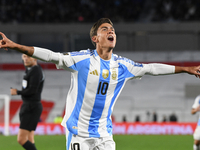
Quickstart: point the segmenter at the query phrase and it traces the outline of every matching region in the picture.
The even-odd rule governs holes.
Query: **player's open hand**
[[[0,34],[2,38],[0,41],[0,48],[5,48],[3,49],[8,50],[8,48],[14,48],[15,43],[7,38],[5,35],[5,33],[4,35],[1,31]]]
[[[188,67],[187,72],[190,74],[194,75],[198,78],[200,78],[200,66],[196,66],[192,67]]]

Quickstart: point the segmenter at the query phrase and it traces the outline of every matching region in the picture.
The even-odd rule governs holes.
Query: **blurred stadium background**
[[[198,11],[200,4],[198,0],[132,0],[103,0],[99,1],[91,0],[78,0],[74,1],[56,0],[37,0],[33,1],[19,0],[14,1],[8,0],[0,0],[0,31],[5,33],[9,38],[18,43],[26,45],[42,47],[58,52],[78,51],[84,49],[94,49],[89,36],[89,31],[94,22],[103,17],[108,17],[113,21],[117,36],[117,44],[114,53],[131,59],[137,62],[141,62],[145,63],[152,62],[158,62],[183,66],[199,65],[200,47],[200,12]],[[123,115],[127,117],[127,122],[135,122],[135,119],[139,114],[141,123],[148,121],[147,111],[151,113],[156,112],[158,116],[157,122],[162,122],[163,116],[168,116],[173,113],[177,114],[178,122],[196,122],[198,117],[197,115],[192,116],[190,113],[191,107],[195,98],[200,92],[200,85],[199,80],[192,76],[185,74],[155,77],[146,75],[140,80],[133,80],[127,83],[115,106],[113,114],[116,122],[122,122]],[[70,73],[62,70],[56,70],[54,64],[39,62],[45,70],[46,79],[42,96],[44,109],[41,121],[44,123],[53,123],[54,118],[59,115],[63,116],[65,109],[65,100],[70,84]],[[0,50],[0,94],[9,94],[10,87],[21,88],[21,82],[24,72],[20,54],[11,50],[6,51]],[[18,113],[21,99],[20,96],[12,96],[11,99],[10,123],[19,123]],[[3,106],[0,106],[0,113],[3,113]]]

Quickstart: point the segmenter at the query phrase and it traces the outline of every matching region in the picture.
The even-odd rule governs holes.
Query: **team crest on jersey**
[[[116,80],[117,76],[116,69],[112,69],[112,80]]]
[[[103,69],[102,75],[104,79],[108,78],[109,74],[109,70]]]

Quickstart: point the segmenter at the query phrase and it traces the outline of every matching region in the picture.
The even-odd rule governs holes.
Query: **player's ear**
[[[93,42],[96,43],[97,43],[97,36],[93,36],[92,39]]]

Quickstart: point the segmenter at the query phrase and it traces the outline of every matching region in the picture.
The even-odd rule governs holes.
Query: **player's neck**
[[[112,56],[112,53],[113,49],[103,48],[98,48],[96,49],[98,54],[100,57],[101,58],[105,60],[110,60]]]

